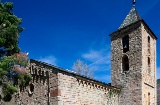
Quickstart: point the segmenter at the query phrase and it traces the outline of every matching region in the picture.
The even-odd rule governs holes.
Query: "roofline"
[[[157,37],[146,23],[143,19],[141,19],[131,24],[119,29],[118,30],[114,32],[109,35],[111,38],[111,34],[112,35],[125,29],[128,27],[130,27],[134,25],[140,23],[138,22],[142,22],[149,30],[156,40],[159,39]]]
[[[156,35],[154,33],[146,23],[142,18],[142,22],[143,22],[146,27],[147,25],[147,27],[155,38],[157,40],[158,39]]]
[[[31,64],[33,62],[34,62],[45,65],[46,66],[48,66],[52,68],[55,68],[59,71],[67,74],[71,74],[75,76],[76,77],[80,77],[80,78],[88,80],[99,83],[100,84],[105,85],[107,87],[115,89],[120,90],[120,88],[112,86],[104,82],[103,82],[90,78],[87,77],[76,73],[72,71],[68,71],[64,69],[50,64],[40,61],[34,60],[35,59],[30,59]]]

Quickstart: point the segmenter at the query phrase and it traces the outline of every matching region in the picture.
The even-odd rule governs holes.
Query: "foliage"
[[[1,57],[0,62],[0,79],[3,86],[3,94],[5,95],[4,97],[5,99],[3,100],[9,100],[6,98],[10,96],[8,95],[11,95],[16,92],[17,92],[17,86],[26,86],[32,78],[30,74],[28,73],[26,68],[27,62],[28,59],[26,57],[24,60],[24,53],[18,53],[20,54],[15,54],[11,56],[5,56]],[[26,63],[26,64],[24,63],[25,61]]]
[[[114,105],[116,101],[118,98],[119,92],[120,94],[121,88],[120,90],[110,89],[109,89],[107,94],[106,95],[107,99],[107,103],[105,104],[110,105]]]
[[[83,62],[84,61],[78,60],[73,64],[72,69],[74,71],[78,74],[83,75],[90,78],[93,78],[93,71],[89,69],[88,65]]]
[[[6,96],[6,94],[11,94],[11,95],[15,93],[15,92],[19,92],[17,91],[19,90],[10,83],[8,83],[4,85],[3,88],[3,92]]]
[[[20,25],[22,21],[22,19],[17,17],[17,15],[16,17],[12,11],[13,9],[13,3],[9,2],[5,2],[7,3],[0,3],[0,36],[1,34],[0,39],[0,57],[6,55],[8,56],[13,54],[15,53],[19,53],[20,51],[19,47],[18,46],[18,40],[20,32],[24,31],[23,30],[23,29]]]
[[[20,53],[20,49],[18,46],[18,41],[19,35],[23,30],[23,29],[20,25],[23,19],[16,17],[12,11],[13,9],[13,3],[9,2],[4,3],[4,4],[0,2],[0,84],[3,88],[2,89],[4,97],[3,98],[4,101],[10,101],[12,97],[12,95],[16,92],[18,92],[18,87],[26,86],[32,78],[27,69],[26,68],[28,61],[28,55],[25,53]]]
[[[13,98],[10,96],[16,92],[18,92],[18,89],[11,84],[10,83],[6,83],[3,87],[2,91],[3,89],[3,93],[4,95],[3,100],[7,102],[11,100]]]
[[[18,75],[18,78],[19,82],[18,81],[19,84],[17,85],[22,86],[26,86],[29,82],[30,81],[32,80],[32,76],[28,73],[24,74],[22,74]]]
[[[113,97],[118,94],[119,94],[118,91],[114,90],[115,89],[110,89],[107,94],[107,95],[109,98]]]

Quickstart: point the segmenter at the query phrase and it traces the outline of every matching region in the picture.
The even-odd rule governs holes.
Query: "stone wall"
[[[58,73],[59,81],[59,85],[58,87],[61,91],[61,96],[59,98],[59,105],[118,105],[118,95],[117,93],[113,93],[113,96],[109,97],[109,93],[108,93],[111,88],[111,90],[113,89],[114,91],[113,87],[109,86],[105,84],[96,82],[92,80],[88,80],[88,79],[76,76],[76,77],[72,75],[67,75],[62,73]]]
[[[118,96],[120,89],[98,81],[84,77],[57,67],[47,64],[33,60],[31,60],[30,63],[30,74],[31,72],[33,78],[29,85],[19,90],[19,92],[14,95],[11,101],[7,103],[6,102],[4,103],[1,99],[1,104],[0,105],[118,105]]]
[[[156,94],[156,83],[157,85],[156,80],[156,40],[155,38],[147,27],[143,24],[141,24],[142,30],[141,28],[142,36],[142,91],[143,89],[142,94],[143,105],[144,105],[151,103],[149,104],[154,105],[158,102],[155,101],[157,100],[156,97],[157,97]],[[149,37],[149,41],[148,43],[148,39]]]
[[[46,86],[49,87],[49,98],[48,103],[49,101],[50,105],[118,105],[118,93],[114,93],[120,90],[116,88],[108,85],[109,84],[102,83],[98,81],[87,78],[76,74],[65,70],[60,68],[54,67],[50,65],[35,61],[30,64],[34,65],[32,64],[39,65],[37,66],[42,68],[41,69],[47,70],[47,68],[49,68],[48,71],[50,71],[49,74],[49,84]],[[111,91],[114,91],[111,97],[108,96]],[[42,65],[44,66],[41,66]]]
[[[157,82],[157,105],[160,105],[160,79],[158,79]]]
[[[118,86],[122,87],[122,90],[120,96],[120,101],[119,105],[142,105],[151,104],[155,105],[157,102],[156,103],[157,98],[156,93],[156,38],[149,28],[142,19],[126,27],[111,34],[111,52],[112,56],[111,57],[112,77],[112,85],[114,86]],[[122,40],[124,36],[125,36],[128,35],[129,37],[129,51],[125,52],[123,52],[123,44]],[[123,69],[123,65],[122,58],[125,54],[128,57],[129,61],[129,70],[124,72]],[[148,44],[148,39],[149,41],[150,44]],[[149,40],[148,38],[149,35]]]
[[[12,100],[9,102],[5,102],[5,103],[1,100],[2,103],[0,105],[49,105],[49,103],[52,103],[51,105],[59,105],[57,104],[53,104],[53,103],[57,103],[57,97],[52,97],[52,99],[50,99],[50,90],[52,90],[52,91],[57,89],[58,85],[57,75],[54,73],[52,73],[52,69],[54,68],[48,67],[43,67],[45,66],[44,64],[36,63],[32,62],[30,65],[30,72],[32,76],[32,81],[25,87],[19,88],[19,92],[13,95]]]
[[[119,105],[142,105],[142,80],[141,76],[142,58],[142,45],[141,26],[140,22],[136,22],[136,23],[117,31],[109,36],[111,36],[111,65],[112,75],[111,73],[112,79],[112,85],[115,86],[122,87],[122,90],[120,96],[120,100]],[[123,51],[122,38],[127,35],[129,36],[129,51],[125,53],[123,53]],[[122,68],[122,57],[125,55],[127,55],[129,60],[129,70],[127,71],[123,71]]]

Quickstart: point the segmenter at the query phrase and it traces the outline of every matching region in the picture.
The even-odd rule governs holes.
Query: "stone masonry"
[[[23,89],[19,90],[19,93],[15,94],[11,102],[7,103],[1,103],[1,105],[118,105],[118,97],[120,90],[120,89],[98,81],[79,75],[76,74],[72,72],[67,71],[45,63],[33,60],[30,60],[30,72],[33,76],[33,80],[31,81],[29,86],[24,87]]]
[[[121,93],[119,97],[119,105],[154,105],[157,103],[156,100],[156,69],[156,40],[157,38],[144,21],[145,20],[141,19],[136,10],[135,7],[133,7],[118,30],[110,35],[111,39],[111,56],[112,78],[112,86],[120,87],[122,88]],[[127,35],[128,37],[127,42],[125,38]],[[127,70],[123,69],[127,67]],[[123,52],[125,51],[127,47],[127,51]]]
[[[156,75],[156,39],[153,34],[147,27],[148,26],[144,26],[146,25],[144,24],[141,25],[142,41],[142,91],[143,89],[142,94],[142,101],[144,104],[142,105],[147,105],[145,104],[150,103],[152,105],[152,104],[156,104],[157,102],[156,103],[157,98],[156,100],[157,94],[156,95],[157,89],[156,90],[157,84]],[[148,57],[150,59],[150,63],[148,66]],[[148,43],[148,36],[150,39],[150,43]],[[151,95],[148,95],[149,94]]]
[[[112,85],[115,86],[122,87],[121,95],[120,96],[119,105],[141,105],[142,101],[141,97],[142,93],[141,94],[142,88],[142,82],[141,71],[138,69],[140,69],[142,64],[141,59],[141,51],[142,47],[141,44],[141,40],[142,40],[140,35],[141,31],[140,24],[135,24],[134,30],[130,30],[130,28],[126,29],[123,30],[119,32],[112,36],[111,36],[112,43],[111,41],[112,46],[111,50],[112,54],[112,59],[111,57],[112,63],[111,62],[112,72]],[[122,67],[122,60],[123,54],[124,56],[122,49],[123,51],[121,40],[124,35],[129,35],[129,44],[130,42],[129,50],[130,51],[125,54],[128,56],[129,60],[129,71],[125,72],[123,72]],[[131,94],[126,94],[129,93]]]
[[[160,79],[158,79],[157,82],[157,105],[160,105]]]

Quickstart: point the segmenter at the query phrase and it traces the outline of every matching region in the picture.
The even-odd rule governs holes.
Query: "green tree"
[[[17,17],[17,15],[16,17],[12,11],[13,9],[13,3],[9,2],[5,2],[7,3],[0,3],[0,54],[1,54],[0,56],[5,56],[3,55],[9,56],[15,53],[19,53],[20,51],[19,47],[18,46],[18,41],[19,35],[23,30],[23,29],[20,25],[22,21],[22,19]]]
[[[12,11],[13,9],[13,3],[9,2],[4,3],[0,2],[0,86],[2,87],[3,95],[3,100],[6,101],[10,101],[12,97],[12,93],[13,94],[16,92],[18,92],[18,87],[23,87],[27,84],[28,84],[31,79],[32,79],[30,74],[29,74],[27,69],[26,69],[28,61],[28,55],[24,53],[20,53],[20,49],[18,46],[18,39],[20,34],[23,30],[23,29],[20,25],[23,19],[16,17]]]

